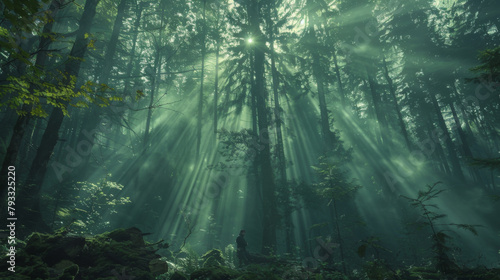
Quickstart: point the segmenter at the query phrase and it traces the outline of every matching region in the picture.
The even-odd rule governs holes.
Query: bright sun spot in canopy
[[[249,38],[247,39],[248,43],[253,43],[253,39],[251,38]]]

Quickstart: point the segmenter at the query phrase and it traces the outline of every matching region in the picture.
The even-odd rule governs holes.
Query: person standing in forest
[[[240,268],[243,264],[248,264],[249,262],[248,252],[246,251],[246,247],[248,244],[245,239],[244,237],[246,232],[244,231],[246,230],[241,230],[239,235],[236,240],[237,246],[237,256],[239,260],[239,264]]]

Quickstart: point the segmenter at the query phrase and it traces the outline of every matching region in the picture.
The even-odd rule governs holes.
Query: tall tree
[[[276,247],[276,228],[277,224],[276,207],[275,185],[273,168],[271,164],[271,151],[269,135],[268,105],[268,93],[265,84],[265,60],[266,38],[260,27],[262,20],[262,9],[264,5],[264,1],[248,1],[248,15],[252,39],[252,46],[254,58],[253,65],[253,73],[255,80],[252,89],[252,94],[255,98],[256,102],[258,123],[258,143],[261,148],[258,154],[257,159],[260,171],[260,186],[263,202],[262,208],[263,212],[263,222],[262,226],[263,230],[262,251],[265,255],[274,251]]]
[[[62,109],[58,108],[54,108],[49,118],[48,123],[35,157],[31,166],[26,184],[21,191],[26,200],[24,207],[25,211],[31,206],[31,214],[24,217],[30,217],[26,224],[36,228],[42,227],[39,230],[47,230],[41,217],[39,195],[51,156],[55,146],[59,138],[58,135],[64,116]],[[81,63],[85,55],[89,41],[86,35],[90,32],[92,21],[96,13],[96,7],[100,0],[87,0],[80,21],[80,25],[76,35],[76,38],[64,68],[64,83],[68,84],[77,77],[79,72]]]
[[[11,137],[6,151],[1,170],[7,170],[8,167],[15,164],[17,160],[22,141],[28,125],[33,116],[32,115],[32,105],[24,104],[21,110],[23,114],[19,115],[15,123]],[[52,41],[50,38],[57,13],[65,1],[53,0],[48,10],[48,15],[50,16],[50,20],[44,25],[38,46],[38,52],[34,66],[33,65],[35,74],[41,77],[40,73],[43,73],[49,53],[48,49]],[[33,83],[29,88],[30,95],[31,93],[32,95],[36,87]],[[0,175],[0,179],[6,182],[6,172],[4,172]],[[2,187],[2,193],[0,196],[1,202],[6,201],[3,196],[6,195]],[[5,190],[7,187],[5,184]]]
[[[207,32],[206,21],[206,0],[203,0],[202,22],[201,48],[201,69],[200,84],[200,88],[198,104],[198,110],[197,133],[197,145],[196,154],[198,158],[200,154],[201,139],[202,137],[202,127],[203,105],[203,95],[204,85],[205,67],[206,45],[206,36]]]

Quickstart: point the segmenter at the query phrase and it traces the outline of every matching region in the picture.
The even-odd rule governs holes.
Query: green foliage
[[[224,250],[224,257],[225,255],[226,262],[229,267],[233,268],[237,265],[235,256],[236,254],[236,250],[233,245],[234,244],[230,244],[226,246]]]
[[[180,270],[185,273],[190,274],[196,270],[200,268],[200,256],[188,245],[190,244],[185,244],[187,245],[182,247],[180,252],[178,254],[183,253],[184,257],[181,257],[177,258],[176,256],[176,263],[179,267],[179,271]]]
[[[245,167],[245,164],[251,164],[261,147],[258,143],[258,137],[251,129],[244,129],[240,131],[229,131],[225,129],[218,130],[218,135],[221,145],[219,151],[225,159],[225,162],[218,163],[218,165],[211,166],[208,168],[214,168],[223,169],[228,167],[232,168],[239,167]]]
[[[21,2],[14,0],[2,0],[3,7],[3,11],[2,16],[7,20],[17,29],[26,32],[30,32],[37,27],[37,20],[39,20],[46,16],[45,14],[40,14],[39,12],[44,4],[50,3],[50,0],[44,0],[40,1],[34,0],[26,0]]]
[[[30,67],[26,74],[19,77],[9,76],[7,79],[7,83],[0,85],[0,98],[4,98],[0,106],[6,106],[16,111],[19,115],[24,115],[29,114],[35,117],[47,117],[46,105],[61,109],[65,115],[68,115],[68,104],[73,107],[88,108],[90,104],[94,104],[100,107],[105,107],[110,105],[111,101],[122,101],[122,98],[117,96],[107,96],[107,91],[112,89],[103,84],[99,85],[89,81],[83,84],[80,88],[75,90],[76,80],[75,76],[69,77],[62,72],[58,71],[52,75],[51,74],[40,70],[35,67]],[[46,82],[46,80],[51,80],[51,82]]]
[[[4,0],[0,6],[0,10],[2,7],[2,23],[7,22],[9,27],[9,29],[0,26],[0,49],[3,54],[10,58],[11,61],[18,60],[27,65],[32,65],[32,63],[29,59],[30,55],[27,50],[23,49],[19,39],[26,39],[27,34],[36,34],[46,36],[41,32],[45,23],[53,20],[50,15],[49,11],[41,11],[43,5],[49,2],[50,0],[37,1],[33,0],[22,1],[22,2],[11,0]]]
[[[323,197],[334,200],[353,195],[361,186],[357,184],[354,179],[350,179],[347,172],[343,167],[342,162],[323,156],[319,157],[319,164],[313,168],[319,178],[319,183],[317,183],[318,193]]]
[[[478,58],[481,64],[471,69],[471,71],[478,74],[480,76],[470,79],[466,80],[476,83],[497,83],[492,86],[498,87],[498,83],[500,82],[500,46],[492,49],[483,50],[479,53]]]
[[[445,214],[435,212],[430,210],[431,208],[438,209],[440,208],[435,204],[430,203],[430,200],[437,198],[437,197],[446,190],[440,190],[435,187],[442,182],[438,182],[432,185],[428,185],[425,190],[419,190],[417,198],[412,198],[402,195],[402,197],[410,201],[412,206],[420,210],[423,219],[420,223],[427,226],[431,229],[432,233],[433,246],[432,247],[435,254],[435,261],[436,269],[444,273],[448,273],[457,268],[457,266],[448,256],[450,249],[447,245],[448,241],[451,237],[445,233],[445,229],[438,229],[437,226],[453,226],[457,228],[467,230],[477,236],[477,232],[476,228],[480,225],[458,224],[453,223],[443,224],[437,224],[436,222],[446,217]]]
[[[38,50],[26,49],[31,45],[26,43],[29,37],[34,35],[40,38],[49,38],[51,42],[58,40],[58,36],[52,33],[47,34],[42,31],[46,24],[54,21],[49,10],[41,10],[50,0],[36,1],[30,0],[19,3],[15,1],[3,1],[4,6],[3,13],[4,18],[8,23],[9,28],[0,27],[0,48],[2,57],[8,58],[1,61],[3,80],[0,86],[0,107],[7,107],[15,111],[20,115],[30,115],[36,117],[47,117],[49,108],[53,107],[62,109],[64,115],[68,115],[68,106],[88,108],[90,103],[101,107],[108,106],[111,101],[122,101],[121,97],[111,95],[107,92],[110,88],[105,85],[97,85],[89,80],[80,87],[76,89],[77,78],[59,70],[46,69],[41,65],[35,65],[35,56],[44,55],[61,59],[77,59],[83,61],[83,59],[69,56],[50,50]],[[91,38],[88,47],[94,48],[95,39]],[[17,68],[16,73],[11,72],[12,64]]]
[[[398,279],[396,275],[387,265],[383,260],[379,260],[377,259],[375,260],[366,262],[364,266],[364,270],[366,274],[370,280],[385,280]]]
[[[142,232],[136,228],[120,229],[94,236],[81,236],[61,231],[54,234],[38,233],[32,233],[26,241],[26,247],[18,250],[16,256],[16,268],[15,277],[12,278],[12,273],[2,266],[0,273],[0,279],[46,279],[52,280],[71,279],[93,280],[98,279],[117,279],[112,275],[127,275],[143,279],[155,279],[152,264],[162,264],[160,256],[155,253],[155,248],[150,244],[146,244],[143,239]],[[7,263],[4,255],[1,259],[2,263]]]
[[[223,256],[222,251],[221,251],[217,249],[212,249],[200,257],[204,260],[203,267],[218,266],[225,264],[225,261]]]
[[[102,179],[98,183],[86,182],[79,182],[73,185],[73,189],[77,194],[71,204],[60,208],[56,209],[58,219],[66,223],[70,222],[73,231],[84,233],[91,233],[104,230],[109,228],[110,224],[108,220],[104,220],[104,216],[108,219],[112,219],[112,216],[118,213],[118,207],[132,202],[129,197],[123,197],[117,196],[124,186],[115,182],[109,181],[110,174]]]

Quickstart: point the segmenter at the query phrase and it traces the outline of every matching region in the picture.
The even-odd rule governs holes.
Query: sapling
[[[316,184],[319,188],[318,192],[322,196],[329,199],[328,206],[333,205],[333,213],[336,232],[339,245],[340,258],[342,262],[343,272],[347,274],[347,270],[345,262],[344,253],[342,244],[343,242],[341,234],[341,230],[339,222],[340,218],[338,214],[337,203],[338,201],[347,197],[352,197],[361,186],[357,184],[353,179],[350,179],[346,171],[342,168],[342,163],[334,161],[324,156],[320,157],[318,166],[312,166],[321,180]]]
[[[453,223],[438,224],[437,221],[446,217],[446,214],[438,213],[430,210],[431,208],[438,209],[440,208],[435,204],[430,203],[430,200],[437,198],[437,197],[446,190],[435,188],[442,182],[438,182],[432,185],[427,185],[426,190],[420,190],[417,197],[413,198],[402,195],[400,196],[410,201],[411,205],[421,211],[421,215],[423,219],[422,224],[428,226],[432,233],[433,248],[435,255],[435,262],[437,270],[443,273],[448,273],[458,266],[450,259],[448,253],[450,249],[447,245],[447,240],[451,238],[450,236],[445,233],[446,229],[440,229],[440,227],[451,226],[469,231],[475,235],[478,235],[476,228],[480,225],[459,224]]]

